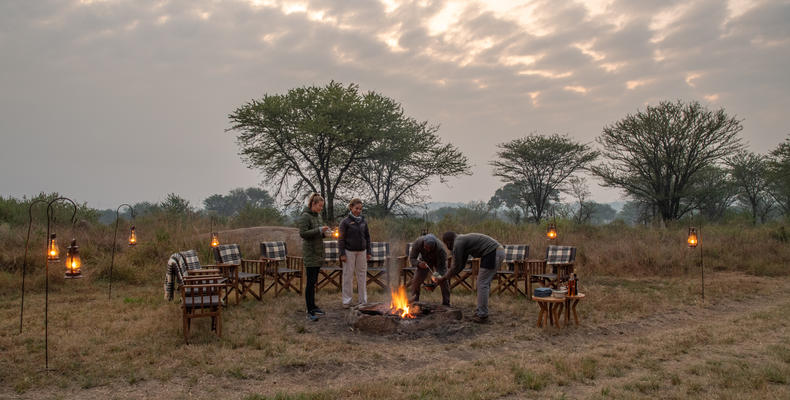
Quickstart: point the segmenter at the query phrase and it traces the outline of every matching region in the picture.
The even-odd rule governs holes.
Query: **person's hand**
[[[341,255],[340,257],[340,261],[343,262],[345,262],[347,258],[346,259],[346,255]]]
[[[426,269],[428,268],[428,264],[424,261],[420,261],[418,265],[418,268],[422,269]]]
[[[368,253],[366,256],[366,258],[368,261],[372,258],[371,254]]]
[[[321,233],[324,234],[330,229],[328,226],[321,226],[320,229]]]

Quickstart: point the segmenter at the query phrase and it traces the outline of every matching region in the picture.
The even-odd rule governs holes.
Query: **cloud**
[[[532,132],[568,133],[581,142],[592,142],[603,126],[649,104],[668,99],[698,100],[745,118],[744,136],[760,153],[774,148],[787,134],[783,117],[788,107],[790,51],[790,6],[787,2],[647,1],[556,2],[540,0],[517,4],[509,1],[349,0],[300,1],[280,0],[215,2],[210,0],[141,2],[111,0],[101,1],[1,2],[0,9],[0,131],[8,146],[3,146],[0,173],[6,194],[18,195],[57,190],[109,207],[121,202],[162,199],[167,192],[176,192],[197,203],[212,193],[223,193],[234,187],[256,185],[261,177],[241,164],[226,117],[236,106],[267,93],[282,93],[293,87],[325,84],[331,80],[359,83],[363,90],[374,90],[401,101],[409,115],[441,125],[440,135],[466,152],[478,167],[473,176],[433,189],[434,200],[487,199],[497,187],[487,166],[498,144]],[[593,193],[607,200],[617,195],[593,187]]]

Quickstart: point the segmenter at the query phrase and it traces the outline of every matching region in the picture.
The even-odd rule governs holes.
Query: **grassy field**
[[[319,291],[318,302],[329,314],[316,323],[305,320],[303,297],[291,294],[275,298],[267,294],[262,302],[248,299],[223,311],[223,338],[214,337],[206,320],[193,322],[191,345],[183,344],[180,304],[163,301],[164,254],[175,246],[200,244],[183,232],[166,232],[131,251],[126,249],[116,258],[117,277],[112,300],[108,300],[103,251],[107,238],[89,244],[85,280],[64,281],[60,269],[51,271],[49,302],[49,364],[53,371],[44,371],[43,278],[41,267],[34,267],[27,284],[23,333],[19,333],[19,271],[0,270],[0,398],[190,398],[279,399],[392,398],[396,399],[497,398],[603,399],[658,398],[790,398],[790,305],[787,246],[771,238],[769,227],[743,231],[728,227],[712,229],[706,238],[706,302],[700,302],[697,257],[682,246],[683,231],[581,229],[567,232],[563,239],[580,246],[579,270],[587,299],[579,305],[581,327],[536,328],[537,306],[526,299],[504,294],[491,297],[491,323],[482,325],[467,323],[460,332],[413,337],[400,335],[378,336],[352,331],[345,322],[338,291]],[[538,248],[540,229],[510,232],[507,227],[491,227],[504,243],[526,242]],[[469,317],[474,309],[474,294],[455,290],[451,301]],[[386,301],[388,294],[380,290],[371,290],[372,301]],[[374,226],[378,236],[396,235],[383,225]],[[429,293],[420,300],[439,303],[440,293]]]

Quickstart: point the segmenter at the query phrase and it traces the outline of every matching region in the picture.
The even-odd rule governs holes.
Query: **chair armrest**
[[[304,264],[303,257],[299,256],[286,256],[286,266],[290,269],[298,269],[303,271],[304,269]]]
[[[196,276],[215,275],[219,275],[220,273],[219,269],[206,269],[202,268],[200,269],[196,269],[187,271],[190,276]]]
[[[260,260],[242,259],[241,268],[243,272],[253,273],[257,273],[261,274],[264,270],[266,265],[269,262],[266,260]]]

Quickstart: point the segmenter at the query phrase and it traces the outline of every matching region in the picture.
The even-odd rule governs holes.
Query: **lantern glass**
[[[547,238],[551,240],[556,239],[558,234],[557,231],[556,224],[554,223],[549,223],[546,234]]]
[[[332,237],[335,239],[339,239],[339,228],[335,228],[332,232]]]
[[[57,243],[56,234],[52,233],[50,237],[48,246],[47,255],[47,260],[55,262],[59,261],[59,251]]]
[[[128,241],[128,245],[130,246],[134,246],[137,244],[137,240],[136,235],[135,226],[132,226],[130,229],[130,233]]]
[[[67,251],[66,264],[66,269],[65,278],[82,278],[81,269],[81,259],[78,251],[79,247],[76,243],[76,239],[73,239]]]
[[[215,247],[219,246],[220,242],[219,243],[218,233],[214,232],[211,235],[211,247]]]
[[[699,242],[698,236],[695,228],[694,227],[690,227],[688,232],[688,236],[687,241],[689,247],[697,247],[697,246]]]

